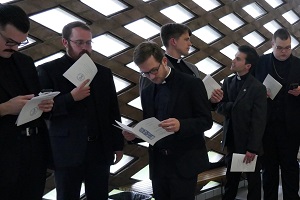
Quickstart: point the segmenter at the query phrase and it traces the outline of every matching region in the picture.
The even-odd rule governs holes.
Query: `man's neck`
[[[181,58],[181,54],[180,54],[176,51],[172,49],[167,49],[166,52],[167,56],[168,54],[169,56],[174,58],[175,59],[180,59]]]

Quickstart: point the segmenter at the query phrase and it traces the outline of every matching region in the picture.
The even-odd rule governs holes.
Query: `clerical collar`
[[[169,71],[165,78],[165,80],[160,84],[165,84],[167,82],[168,78],[171,73],[171,69],[172,70],[169,66]]]
[[[179,58],[179,59],[173,57],[168,54],[166,54],[168,57],[172,59],[178,63],[180,63],[182,59],[183,58]]]
[[[237,74],[236,75],[237,80],[241,81],[239,80],[245,80],[249,73],[244,74],[246,75],[240,76]]]

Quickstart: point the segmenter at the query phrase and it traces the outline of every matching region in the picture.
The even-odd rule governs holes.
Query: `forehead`
[[[283,47],[291,45],[291,38],[289,38],[286,40],[281,40],[278,36],[275,40],[275,44],[278,46],[282,46]]]
[[[159,62],[155,60],[155,58],[151,55],[146,61],[138,65],[138,66],[140,69],[140,71],[148,71],[159,65]]]
[[[239,59],[245,60],[247,56],[245,53],[238,51],[235,55],[236,58],[241,58]]]
[[[85,39],[89,39],[92,38],[92,33],[88,30],[83,29],[79,27],[74,28],[72,30],[71,37],[77,39],[81,39],[81,38]]]

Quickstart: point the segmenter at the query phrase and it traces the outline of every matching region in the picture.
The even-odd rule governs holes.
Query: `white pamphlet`
[[[39,109],[38,104],[39,104],[44,100],[52,99],[60,93],[61,92],[48,92],[46,93],[40,93],[39,96],[34,97],[26,103],[19,114],[16,122],[17,126],[19,126],[26,123],[36,119],[40,117],[42,115],[43,111]]]
[[[157,119],[154,117],[150,117],[152,118],[148,118],[140,122],[133,128],[130,127],[121,123],[121,122],[116,121],[117,123],[120,127],[117,128],[119,128],[126,131],[134,134],[143,140],[147,142],[152,145],[153,145],[158,141],[163,138],[169,135],[175,133],[173,132],[168,132],[164,129],[163,128],[158,126],[161,122]]]
[[[282,86],[282,85],[269,74],[268,74],[264,81],[263,82],[264,86],[265,85],[267,90],[269,94],[269,97],[273,100],[280,90]]]
[[[212,94],[215,89],[219,89],[222,87],[208,74],[207,74],[202,81],[203,81],[204,84],[207,92],[208,99],[210,99]]]
[[[243,162],[243,160],[245,156],[245,154],[241,154],[233,153],[232,161],[231,166],[230,172],[254,172],[255,170],[256,163],[257,159],[257,155],[255,155],[255,157],[253,161],[247,164]]]
[[[96,66],[95,64],[89,56],[85,53],[62,75],[69,80],[71,82],[77,87],[83,82],[88,79],[91,80],[87,83],[87,87],[93,79],[97,72],[98,71]]]

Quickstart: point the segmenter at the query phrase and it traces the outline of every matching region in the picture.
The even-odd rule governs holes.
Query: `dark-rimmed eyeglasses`
[[[159,69],[161,65],[161,63],[157,66],[159,67],[152,68],[150,71],[146,72],[140,72],[140,75],[143,77],[148,77],[151,75],[149,74],[156,75],[157,74]]]
[[[1,37],[6,41],[5,45],[10,47],[17,46],[23,46],[29,43],[28,39],[26,37],[26,40],[22,42],[17,42],[9,38],[8,38],[5,36],[0,32]]]
[[[286,50],[284,51],[288,51],[291,50],[291,46],[287,46],[285,47],[277,46],[274,42],[274,45],[276,49],[276,50],[281,51]]]
[[[67,41],[73,42],[76,46],[81,47],[83,47],[85,45],[89,47],[92,45],[92,41],[90,40],[86,41],[82,40],[70,40],[70,39]]]

